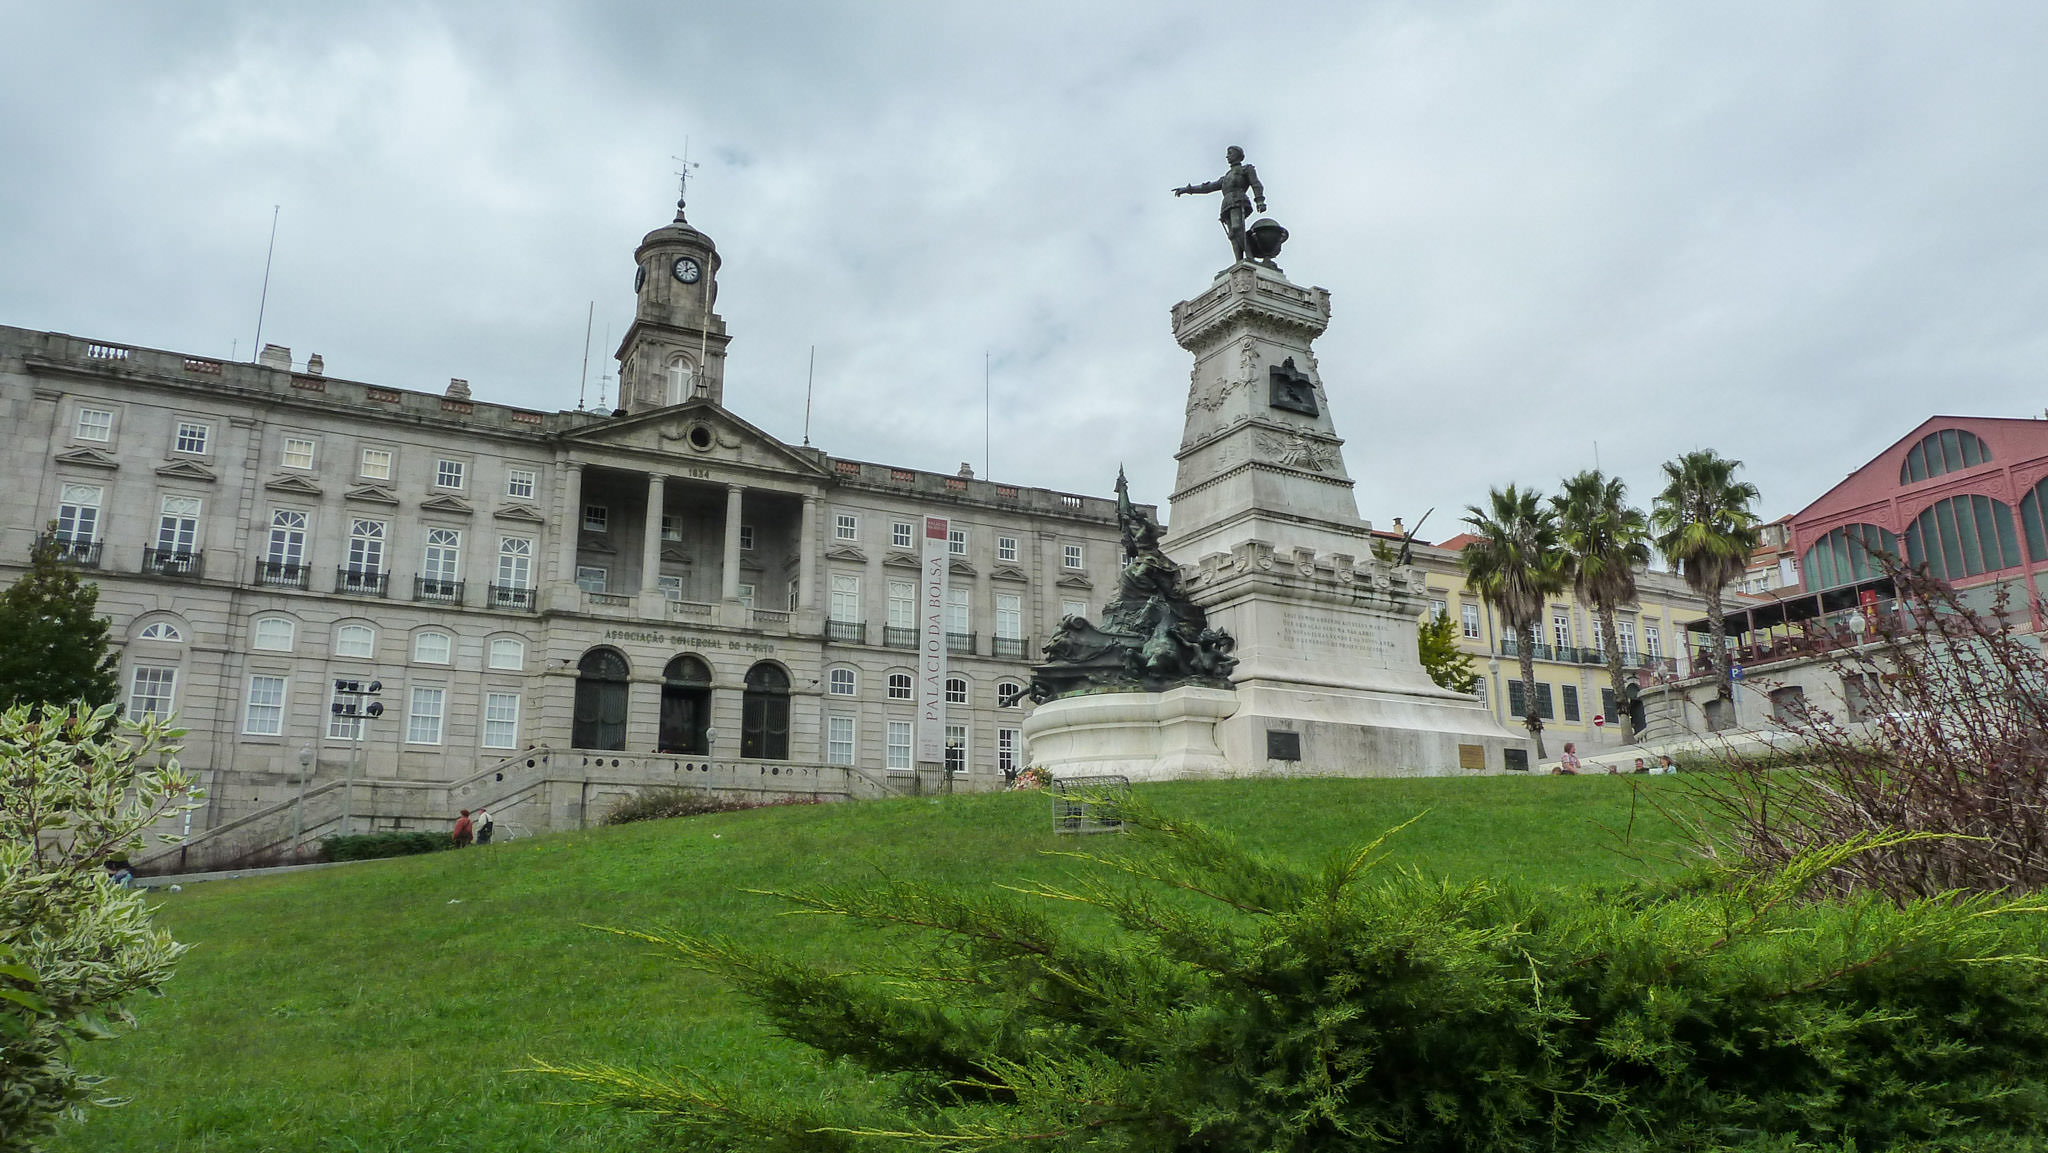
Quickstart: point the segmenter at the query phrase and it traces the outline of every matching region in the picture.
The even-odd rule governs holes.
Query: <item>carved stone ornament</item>
[[[1126,482],[1120,470],[1116,488],[1124,558],[1116,596],[1105,605],[1099,625],[1076,615],[1064,618],[1043,650],[1046,662],[1034,667],[1027,692],[1035,703],[1086,693],[1139,691],[1159,692],[1185,684],[1230,688],[1229,675],[1237,662],[1231,654],[1235,641],[1224,631],[1209,627],[1205,612],[1186,595],[1180,569],[1159,548],[1160,527],[1154,519],[1129,502]]]
[[[1262,454],[1274,463],[1324,473],[1335,467],[1337,460],[1335,451],[1328,446],[1299,433],[1282,434],[1260,431],[1257,435],[1257,443]]]

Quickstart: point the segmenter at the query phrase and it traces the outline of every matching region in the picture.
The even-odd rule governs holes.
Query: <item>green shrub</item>
[[[1825,904],[1805,897],[1844,857],[1888,846],[1874,837],[1797,859],[1768,879],[1724,873],[1599,892],[1529,892],[1483,882],[1457,884],[1381,867],[1380,841],[1308,870],[1254,856],[1213,834],[1128,805],[1130,856],[1074,855],[1090,867],[1061,884],[968,891],[911,884],[837,888],[787,899],[802,909],[882,929],[885,949],[849,971],[677,932],[624,933],[732,982],[784,1034],[821,1058],[814,1086],[755,1087],[709,1068],[643,1072],[599,1065],[543,1068],[583,1083],[599,1102],[657,1117],[676,1148],[735,1150],[1018,1150],[1258,1153],[1813,1150],[2039,1149],[2048,1130],[2048,987],[2043,981],[2044,905],[1983,896],[1896,902],[1868,895]],[[1047,908],[1091,908],[1099,919],[1050,916]]]
[[[618,825],[636,822],[753,809],[772,805],[820,803],[813,797],[795,797],[770,800],[731,797],[678,786],[658,786],[644,789],[616,803],[601,819],[603,825]]]
[[[330,862],[368,860],[435,852],[455,847],[449,833],[428,831],[392,831],[379,833],[324,838],[320,843],[320,861]]]

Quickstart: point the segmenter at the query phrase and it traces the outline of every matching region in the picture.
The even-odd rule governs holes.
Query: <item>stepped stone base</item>
[[[1189,686],[1158,693],[1130,692],[1063,697],[1038,706],[1023,724],[1030,765],[1048,770],[1056,777],[1119,774],[1135,782],[1237,776],[1217,744],[1217,725],[1238,707],[1238,697],[1232,691]]]

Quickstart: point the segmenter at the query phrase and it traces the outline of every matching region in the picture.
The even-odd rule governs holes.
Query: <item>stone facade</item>
[[[949,724],[965,729],[955,773],[925,772],[923,785],[993,788],[1022,763],[1024,706],[999,707],[999,686],[1028,679],[1026,667],[1065,611],[1093,612],[1114,585],[1118,551],[1114,501],[874,464],[779,442],[725,407],[725,322],[715,314],[717,253],[680,213],[636,251],[637,319],[619,349],[623,409],[538,412],[474,399],[460,380],[440,396],[331,377],[318,357],[298,367],[275,345],[254,363],[235,363],[49,333],[0,327],[0,412],[16,431],[0,449],[0,581],[12,581],[45,532],[94,575],[120,651],[124,698],[132,709],[175,709],[208,796],[194,832],[239,828],[239,851],[275,847],[288,809],[305,837],[339,828],[445,827],[455,808],[487,804],[535,830],[588,820],[596,799],[652,781],[838,797],[912,791],[922,778],[909,764],[919,533],[928,514],[953,519]],[[362,723],[333,715],[336,680],[381,684],[382,716]]]

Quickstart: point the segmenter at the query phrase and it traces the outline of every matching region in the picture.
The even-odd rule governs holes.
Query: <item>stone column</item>
[[[557,580],[565,584],[574,584],[578,545],[581,528],[581,485],[583,466],[579,463],[569,463],[566,467],[562,487],[563,510],[558,523],[558,542]]]
[[[814,609],[816,598],[814,590],[817,535],[817,511],[818,501],[816,495],[807,495],[803,497],[799,528],[799,562],[797,611],[807,612]]]
[[[660,572],[661,533],[666,479],[666,474],[650,473],[648,479],[648,487],[641,566],[641,595],[659,598],[660,593],[658,579]]]
[[[728,485],[721,595],[725,601],[734,601],[739,597],[740,553],[740,534],[742,511],[743,487],[738,485]]]

